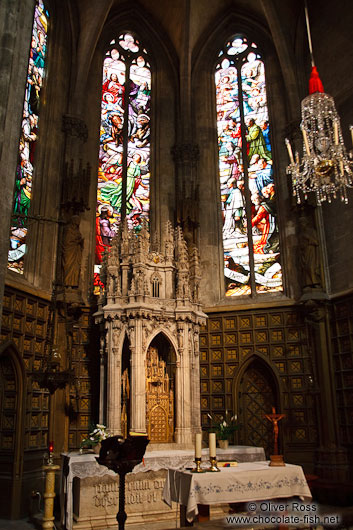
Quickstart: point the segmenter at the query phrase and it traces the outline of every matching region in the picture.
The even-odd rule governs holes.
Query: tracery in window
[[[231,296],[282,291],[282,276],[280,258],[278,222],[276,203],[276,187],[274,181],[272,151],[270,135],[270,123],[268,113],[264,64],[256,44],[248,42],[244,35],[234,35],[220,52],[215,71],[220,182],[223,225],[224,270],[227,296]]]
[[[109,248],[111,239],[115,235],[122,220],[126,219],[129,227],[139,231],[142,225],[142,218],[149,219],[150,175],[150,111],[151,71],[146,50],[137,38],[130,33],[124,33],[112,41],[104,59],[101,110],[101,119],[96,224],[96,249],[95,286],[98,284],[99,267],[104,249]]]
[[[15,181],[15,191],[13,213],[11,222],[10,245],[8,256],[8,268],[22,274],[24,270],[24,257],[26,250],[26,243],[28,227],[28,214],[32,197],[32,182],[34,173],[35,153],[37,143],[41,93],[45,71],[45,60],[47,44],[47,34],[49,14],[42,0],[36,0],[30,52],[29,56],[21,132],[19,146],[19,153]]]

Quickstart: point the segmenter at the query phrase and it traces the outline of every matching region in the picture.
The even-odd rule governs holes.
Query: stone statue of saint
[[[318,236],[315,228],[311,223],[311,219],[301,216],[299,219],[300,235],[299,233],[300,243],[300,258],[299,256],[302,278],[302,288],[317,288],[322,285],[321,270],[320,249]]]
[[[69,223],[66,227],[64,232],[62,261],[63,269],[63,275],[64,285],[67,287],[78,288],[79,284],[80,273],[82,253],[84,241],[79,229],[80,221],[80,217],[77,215],[73,215]]]

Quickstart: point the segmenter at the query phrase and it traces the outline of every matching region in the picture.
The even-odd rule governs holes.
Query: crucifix
[[[274,454],[270,456],[271,460],[269,466],[284,466],[283,455],[278,455],[278,435],[279,431],[278,422],[286,416],[285,414],[281,414],[277,413],[275,407],[272,407],[272,414],[266,414],[265,417],[271,422],[273,426],[274,440]]]

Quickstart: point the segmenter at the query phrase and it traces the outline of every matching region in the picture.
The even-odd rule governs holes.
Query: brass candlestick
[[[210,455],[210,463],[211,465],[208,471],[215,472],[220,472],[220,470],[217,465],[217,461],[216,457],[211,457]]]
[[[197,458],[195,457],[196,468],[192,469],[191,472],[194,473],[203,473],[206,471],[203,469],[201,469],[201,458]]]

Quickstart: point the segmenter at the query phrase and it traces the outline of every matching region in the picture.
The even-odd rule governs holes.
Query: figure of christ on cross
[[[283,461],[283,456],[278,454],[278,437],[279,431],[278,422],[286,416],[285,414],[281,414],[277,413],[275,407],[272,407],[272,414],[266,414],[265,417],[271,422],[273,426],[274,438],[274,452],[271,456],[271,461],[269,465],[285,465]]]

